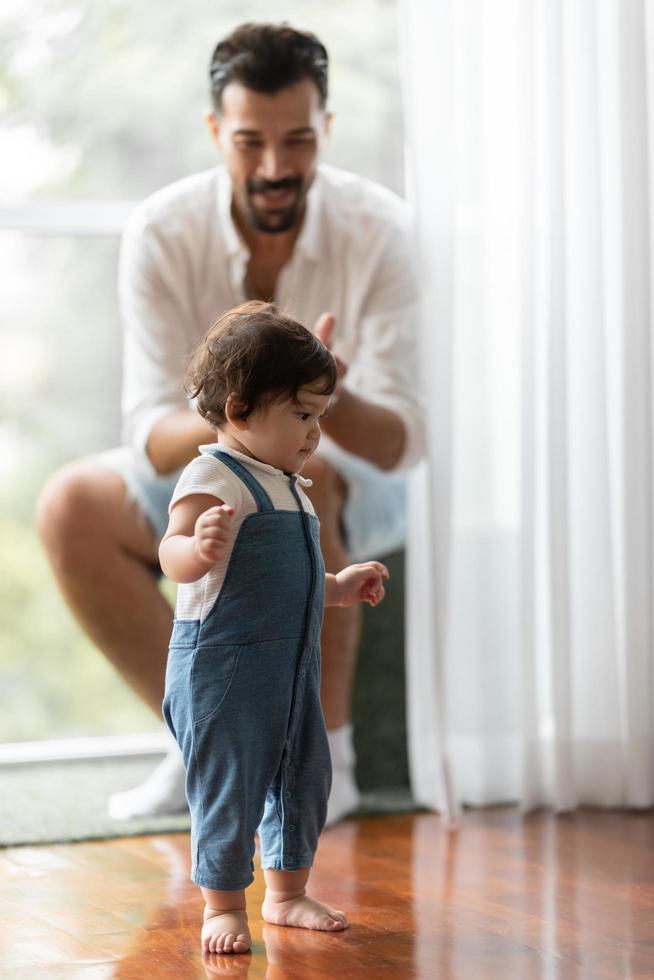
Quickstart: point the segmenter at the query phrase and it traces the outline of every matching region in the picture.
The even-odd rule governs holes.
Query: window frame
[[[136,199],[63,199],[59,201],[38,201],[0,207],[0,231],[12,231],[40,237],[101,237],[120,238],[128,215],[138,202]],[[166,754],[170,746],[170,741],[165,731],[95,736],[85,735],[30,741],[0,743],[0,771],[7,767],[35,764],[143,757],[157,758]]]

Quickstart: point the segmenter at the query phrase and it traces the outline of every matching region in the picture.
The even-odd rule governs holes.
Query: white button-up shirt
[[[397,413],[405,424],[406,444],[398,469],[412,465],[423,453],[423,435],[414,329],[417,306],[417,292],[405,204],[395,195],[375,183],[322,164],[308,194],[304,220],[291,257],[278,276],[275,301],[279,308],[311,329],[322,312],[329,311],[337,317],[332,349],[350,366],[344,383],[354,392]],[[219,315],[246,300],[244,283],[250,256],[231,216],[232,186],[224,167],[182,179],[149,197],[131,213],[123,238],[120,257],[119,294],[125,333],[123,397],[124,437],[143,454],[150,433],[157,420],[189,405],[182,385],[189,355]]]

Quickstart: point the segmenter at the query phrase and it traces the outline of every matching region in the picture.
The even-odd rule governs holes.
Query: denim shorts
[[[343,516],[346,543],[351,560],[360,561],[383,557],[403,546],[406,538],[406,477],[404,473],[385,473],[362,459],[344,451],[324,436],[320,448],[320,455],[330,463],[346,483],[348,490]],[[123,479],[131,499],[135,501],[148,520],[159,538],[163,537],[168,523],[168,506],[181,471],[162,477],[156,474],[148,459],[127,445],[96,454],[94,461],[109,468]]]

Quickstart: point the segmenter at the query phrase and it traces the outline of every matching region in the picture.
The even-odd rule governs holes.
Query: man
[[[311,495],[322,525],[321,540],[327,568],[334,572],[355,559],[386,553],[401,540],[402,478],[394,473],[414,463],[422,453],[421,411],[417,400],[412,325],[416,299],[403,204],[388,190],[318,162],[332,122],[326,108],[328,56],[315,36],[282,26],[244,24],[215,47],[210,70],[213,110],[206,115],[210,134],[226,166],[181,180],[150,197],[131,215],[121,249],[119,292],[125,329],[123,404],[127,445],[64,468],[46,485],[39,504],[38,526],[61,590],[81,625],[138,694],[159,714],[172,614],[156,582],[157,546],[167,522],[167,506],[179,471],[215,434],[188,403],[182,386],[187,356],[219,314],[249,298],[273,299],[287,313],[314,328],[340,359],[344,376],[323,427],[321,450],[305,471],[313,481]],[[322,699],[335,771],[328,820],[332,824],[358,805],[350,724],[351,687],[360,627],[357,609],[333,609],[324,620]],[[172,752],[145,785],[111,799],[110,812],[121,817],[178,810],[184,804],[180,756]]]

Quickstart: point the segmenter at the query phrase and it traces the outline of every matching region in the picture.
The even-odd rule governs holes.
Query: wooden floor
[[[263,893],[260,871],[248,895],[255,944],[252,955],[201,958],[198,942],[201,904],[197,889],[189,882],[188,837],[176,835],[0,851],[0,977],[4,980],[31,980],[35,977],[126,980],[238,976],[274,980],[346,977],[403,980],[532,980],[624,978],[654,978],[654,819],[651,814],[582,813],[556,818],[546,813],[523,818],[512,808],[466,813],[458,833],[446,834],[437,815],[428,814],[350,821],[324,833],[313,878],[313,892],[348,911],[352,925],[345,934],[327,935],[263,925],[257,913]]]

